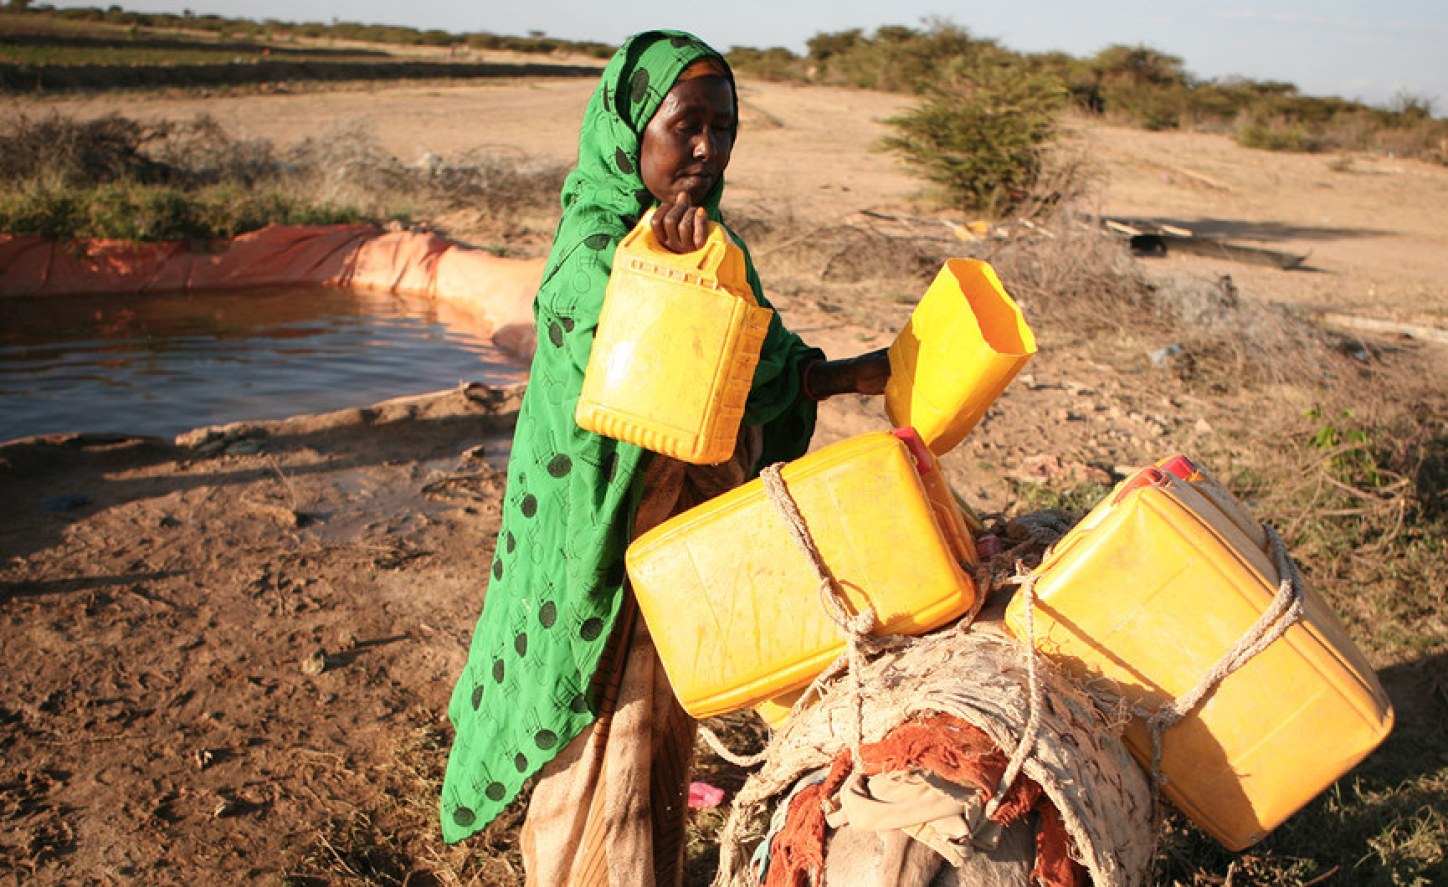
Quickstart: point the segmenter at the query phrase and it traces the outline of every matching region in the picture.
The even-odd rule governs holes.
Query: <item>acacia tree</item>
[[[1066,101],[1067,91],[1056,76],[1028,69],[1008,55],[955,60],[941,67],[938,78],[921,86],[921,105],[887,121],[898,133],[884,139],[885,147],[897,153],[928,180],[942,186],[951,201],[967,211],[996,216],[1006,214],[1025,199],[1042,171],[1046,152],[1056,136],[1058,116]]]

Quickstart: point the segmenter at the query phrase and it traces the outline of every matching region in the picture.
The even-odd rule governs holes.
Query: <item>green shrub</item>
[[[1321,143],[1309,130],[1305,124],[1289,122],[1279,117],[1265,122],[1249,118],[1237,127],[1234,138],[1238,145],[1245,147],[1274,151],[1295,152],[1314,152],[1321,149]]]
[[[1055,136],[1059,111],[1065,106],[1066,92],[1060,81],[1052,75],[1031,72],[1023,65],[1001,58],[973,64],[963,59],[947,66],[937,79],[924,87],[920,106],[887,122],[898,132],[883,143],[945,191],[951,201],[967,211],[996,215],[1005,214],[1027,197],[1042,170],[1045,152]]]
[[[1188,114],[1190,92],[1186,87],[1178,85],[1167,86],[1125,83],[1118,83],[1105,88],[1104,100],[1109,116],[1122,120],[1149,131],[1161,131],[1179,128]]]
[[[967,31],[943,19],[931,19],[924,31],[901,26],[882,26],[869,38],[857,29],[831,34],[818,35],[807,42],[810,52],[808,61],[814,69],[814,81],[896,92],[919,92],[951,66],[978,64],[987,59],[1001,59],[1013,55],[1000,48],[995,41],[975,38]]]
[[[736,72],[767,81],[806,81],[808,77],[808,65],[806,61],[786,48],[778,47],[761,50],[748,47],[732,47],[728,54],[729,62]]]
[[[1189,88],[1189,81],[1180,58],[1143,46],[1112,45],[1098,53],[1088,64],[1095,74],[1102,108],[1107,115],[1127,120],[1146,129],[1157,130],[1179,127],[1186,105],[1186,94]]]
[[[1104,101],[1101,91],[1100,77],[1089,61],[1078,59],[1063,52],[1052,52],[1031,54],[1023,57],[1023,63],[1033,72],[1052,75],[1063,83],[1067,91],[1071,105],[1084,112],[1098,114],[1104,110]]]

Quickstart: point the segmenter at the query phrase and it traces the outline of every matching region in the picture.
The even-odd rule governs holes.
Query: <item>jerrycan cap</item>
[[[937,463],[932,453],[919,433],[912,427],[906,426],[891,430],[892,435],[903,442],[915,460],[918,474],[923,476],[934,470]]]
[[[1189,481],[1201,471],[1191,459],[1184,455],[1176,454],[1158,463],[1156,467],[1184,481]]]
[[[1113,505],[1119,504],[1131,492],[1139,488],[1155,486],[1165,486],[1168,482],[1169,473],[1156,466],[1150,466],[1140,471],[1121,486],[1112,500]]]
[[[1149,486],[1166,486],[1169,482],[1169,478],[1174,477],[1182,481],[1189,481],[1201,472],[1199,467],[1185,455],[1177,454],[1161,461],[1154,465],[1142,470],[1122,485],[1112,500],[1113,505],[1122,501],[1128,493],[1136,489]]]

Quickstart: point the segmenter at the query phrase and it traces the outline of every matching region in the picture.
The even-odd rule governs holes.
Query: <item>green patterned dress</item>
[[[587,107],[580,137],[579,159],[562,192],[563,213],[534,306],[538,343],[509,461],[502,522],[481,617],[447,710],[456,731],[441,795],[441,822],[445,841],[455,843],[481,829],[515,798],[525,782],[598,716],[590,686],[625,594],[624,552],[629,541],[648,452],[580,429],[572,420],[616,246],[654,201],[638,174],[642,131],[683,68],[704,57],[723,58],[696,38],[682,32],[654,31],[631,37],[611,59]],[[776,316],[765,339],[744,422],[763,427],[763,464],[795,458],[805,452],[815,421],[814,404],[798,395],[800,367],[823,355],[784,329]],[[705,202],[710,218],[718,222],[722,179]],[[748,277],[756,295],[766,305],[752,262]]]

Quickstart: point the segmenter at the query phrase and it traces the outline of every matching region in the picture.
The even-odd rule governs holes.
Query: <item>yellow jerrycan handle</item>
[[[615,252],[612,269],[575,412],[575,421],[582,428],[694,464],[717,464],[733,453],[756,366],[774,312],[758,303],[750,286],[744,253],[721,224],[711,222],[704,246],[684,255],[667,250],[653,233],[651,209],[622,240]]]
[[[700,249],[687,253],[674,253],[660,243],[652,228],[652,220],[659,207],[648,209],[620,245],[620,249],[635,255],[647,254],[655,263],[681,275],[686,282],[720,288],[753,304],[758,304],[747,284],[747,270],[742,251],[732,240],[727,230],[719,222],[709,221],[706,242]]]

